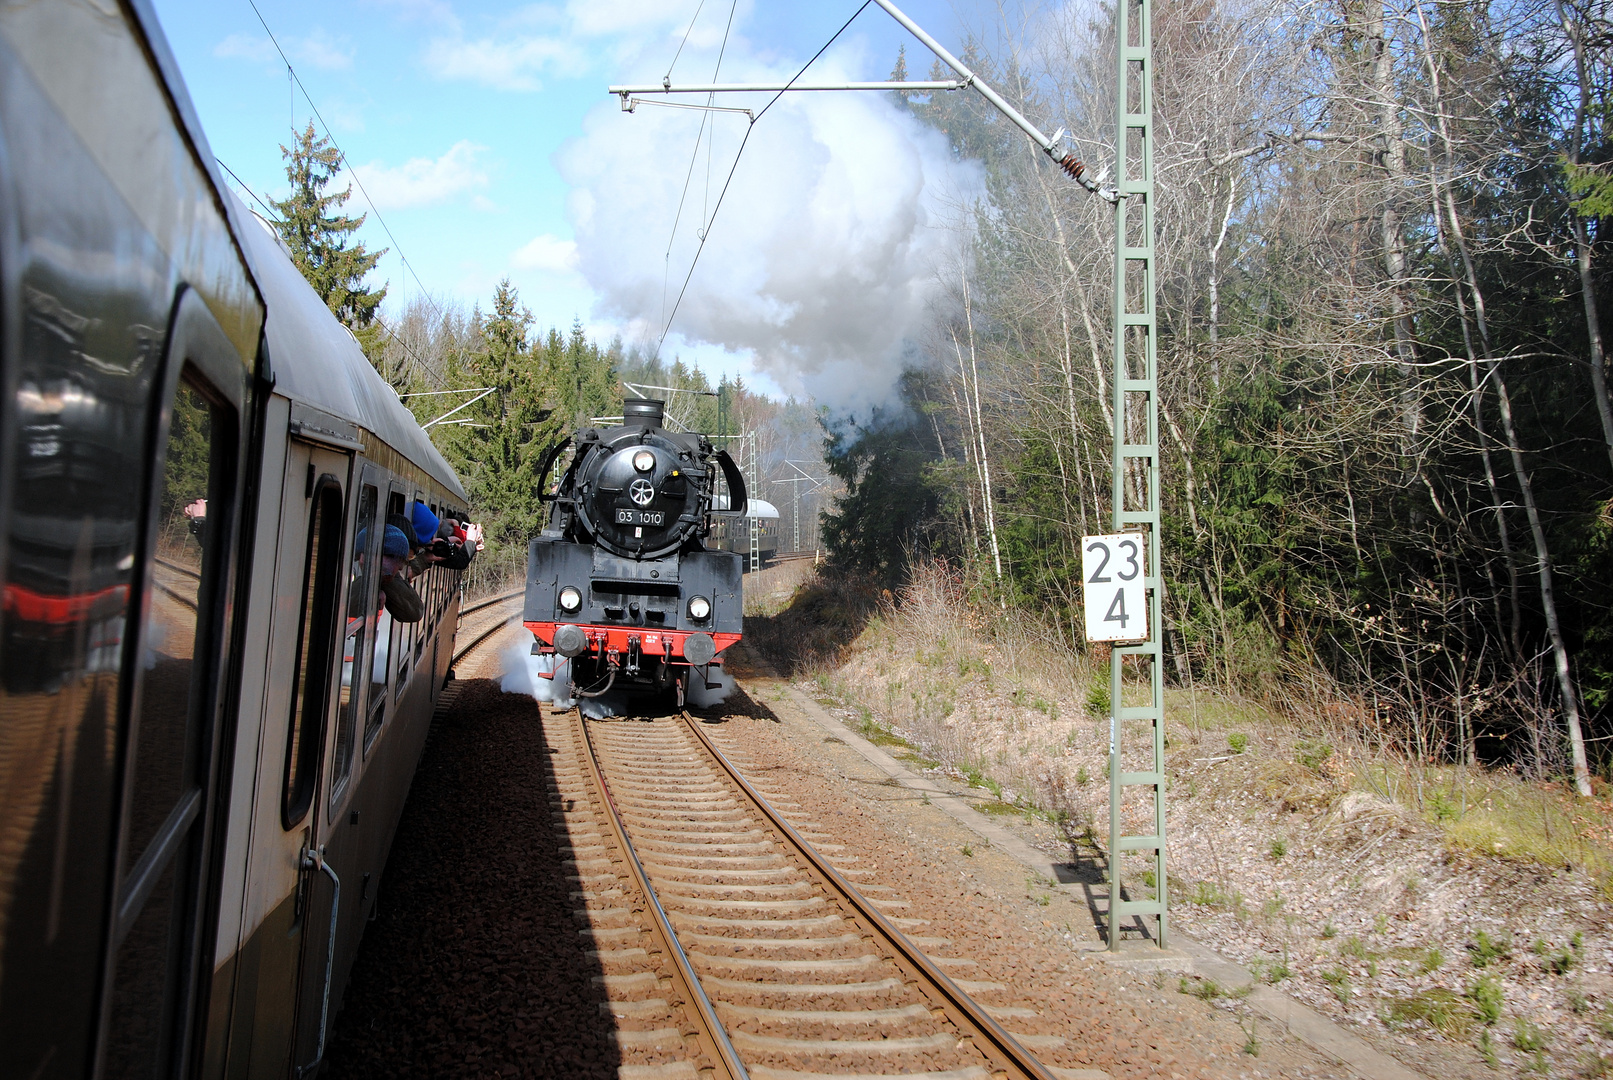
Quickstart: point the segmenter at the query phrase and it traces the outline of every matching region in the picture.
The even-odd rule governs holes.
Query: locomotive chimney
[[[624,400],[624,426],[658,427],[662,426],[664,417],[664,402],[659,400],[629,398]]]

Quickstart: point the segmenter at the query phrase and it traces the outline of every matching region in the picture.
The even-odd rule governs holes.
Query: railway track
[[[562,868],[572,881],[577,931],[590,945],[606,1010],[614,1016],[623,1077],[635,1080],[690,1080],[703,1074],[730,1080],[792,1080],[899,1075],[941,1080],[1078,1076],[1043,1065],[1030,1050],[1062,1047],[1059,1035],[1010,1035],[1001,1022],[1035,1026],[1035,1012],[1022,1008],[989,1010],[971,995],[1007,991],[1004,985],[950,978],[945,969],[968,971],[971,960],[931,958],[951,945],[945,938],[906,935],[927,929],[926,921],[900,915],[908,906],[849,853],[826,859],[835,849],[810,821],[788,822],[780,811],[801,811],[781,794],[759,790],[689,714],[649,719],[587,721],[544,708],[551,814],[570,842]]]
[[[459,632],[471,634],[470,640],[455,651],[450,666],[457,666],[463,659],[509,624],[520,617],[520,608],[516,605],[513,614],[502,612],[502,607],[510,605],[524,597],[525,589],[521,587],[461,608],[459,615]],[[471,620],[471,627],[466,627],[467,616],[478,616]]]

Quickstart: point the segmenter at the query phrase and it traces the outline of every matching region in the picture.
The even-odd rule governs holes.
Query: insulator
[[[1057,163],[1072,179],[1079,180],[1084,172],[1084,163],[1074,157],[1073,153],[1066,153]]]

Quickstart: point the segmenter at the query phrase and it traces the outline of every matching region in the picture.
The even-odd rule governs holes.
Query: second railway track
[[[524,596],[524,588],[517,588],[461,607],[456,638],[456,647],[450,667],[455,666],[512,622],[519,618],[521,611],[519,603]]]
[[[688,714],[647,719],[584,720],[543,709],[551,756],[550,799],[554,819],[570,840],[562,870],[572,878],[577,932],[591,944],[608,1010],[615,1016],[623,1078],[666,1080],[704,1076],[785,1080],[893,1075],[959,1080],[1077,1075],[1045,1066],[1027,1049],[1063,1045],[1058,1035],[1010,1035],[999,1022],[1034,1021],[1035,1012],[1022,1008],[988,1010],[969,994],[1006,990],[1001,984],[952,980],[943,969],[968,970],[970,960],[930,958],[924,950],[948,951],[949,940],[932,936],[925,920],[904,915],[909,907],[852,853],[839,853],[814,822],[782,816],[800,808],[781,793],[759,791]]]

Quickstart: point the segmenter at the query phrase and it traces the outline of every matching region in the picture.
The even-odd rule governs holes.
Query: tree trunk
[[[1613,405],[1610,401],[1605,368],[1605,353],[1598,312],[1598,298],[1593,272],[1591,243],[1584,220],[1570,206],[1570,211],[1589,347],[1592,386],[1610,462],[1613,466]],[[1590,82],[1582,26],[1571,21],[1562,0],[1556,0],[1556,13],[1574,52],[1578,96],[1567,156],[1570,165],[1580,164],[1584,126],[1590,111]]]
[[[1552,647],[1565,720],[1570,740],[1576,792],[1587,798],[1591,795],[1588,764],[1579,713],[1577,695],[1555,602],[1551,559],[1539,512],[1534,497],[1532,484],[1517,437],[1506,383],[1497,367],[1495,374],[1500,411],[1516,477],[1521,489],[1537,555],[1541,598]]]

